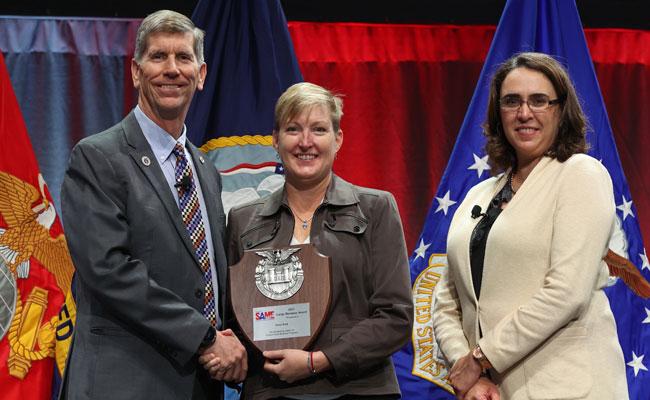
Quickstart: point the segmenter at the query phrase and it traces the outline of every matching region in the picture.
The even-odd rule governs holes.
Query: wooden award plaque
[[[284,349],[307,349],[319,333],[327,316],[331,300],[331,259],[319,253],[311,243],[277,248],[246,250],[239,263],[229,267],[229,295],[235,317],[246,338],[260,351]]]

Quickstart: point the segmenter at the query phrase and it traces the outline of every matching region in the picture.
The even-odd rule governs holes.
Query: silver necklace
[[[309,224],[313,217],[313,213],[312,215],[309,219],[303,220],[302,218],[298,217],[297,218],[301,221],[303,230],[307,230],[309,225]]]
[[[294,216],[295,217],[303,224],[301,225],[304,230],[307,230],[312,219],[313,219],[314,213],[307,219],[302,219],[298,214],[294,212],[294,210],[290,208],[291,211]]]
[[[509,175],[507,183],[513,195],[514,194],[516,193],[516,192],[513,187],[513,184],[514,174],[511,172]]]
[[[294,212],[293,208],[288,204],[289,208],[291,212],[294,217],[301,221],[301,225],[303,230],[307,230],[309,228],[309,224],[312,220],[315,214],[316,209],[314,211],[309,218],[305,219],[301,218],[296,212]],[[323,198],[320,202],[320,204],[322,204],[324,200],[324,196]]]

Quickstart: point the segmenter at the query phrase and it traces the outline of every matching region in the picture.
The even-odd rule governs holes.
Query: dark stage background
[[[498,21],[506,0],[400,0],[280,0],[289,21],[399,23],[490,24],[495,25]],[[0,15],[82,16],[141,18],[155,10],[168,8],[190,15],[199,0],[148,0],[135,2],[124,0],[119,0],[108,2],[26,0],[18,2],[6,2],[0,5]],[[650,6],[646,0],[576,0],[584,27],[611,27],[643,29],[650,29]]]

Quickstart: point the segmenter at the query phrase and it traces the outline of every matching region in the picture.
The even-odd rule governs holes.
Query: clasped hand
[[[205,348],[199,357],[199,361],[208,372],[213,379],[228,382],[241,382],[245,379],[248,369],[247,355],[244,347],[238,339],[230,329],[222,331],[217,331],[216,341],[210,347]]]
[[[478,361],[474,358],[470,352],[465,356],[461,357],[454,365],[450,371],[449,376],[452,385],[459,400],[499,400],[500,398],[498,389],[495,384],[491,382],[488,378],[481,377],[482,369]]]
[[[500,400],[500,396],[499,391],[496,385],[489,379],[485,377],[481,377],[470,389],[463,397],[457,397],[461,400]]]
[[[264,366],[264,370],[277,375],[279,379],[288,383],[292,383],[299,380],[309,377],[312,373],[308,364],[309,356],[309,352],[295,349],[282,349],[284,350],[264,351],[263,355],[265,359]]]

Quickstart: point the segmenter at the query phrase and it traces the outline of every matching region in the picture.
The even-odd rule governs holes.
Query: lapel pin
[[[150,166],[151,162],[150,158],[146,156],[142,156],[141,160],[144,166]]]
[[[204,158],[203,156],[199,156],[199,159],[202,164],[206,163],[205,162]]]

